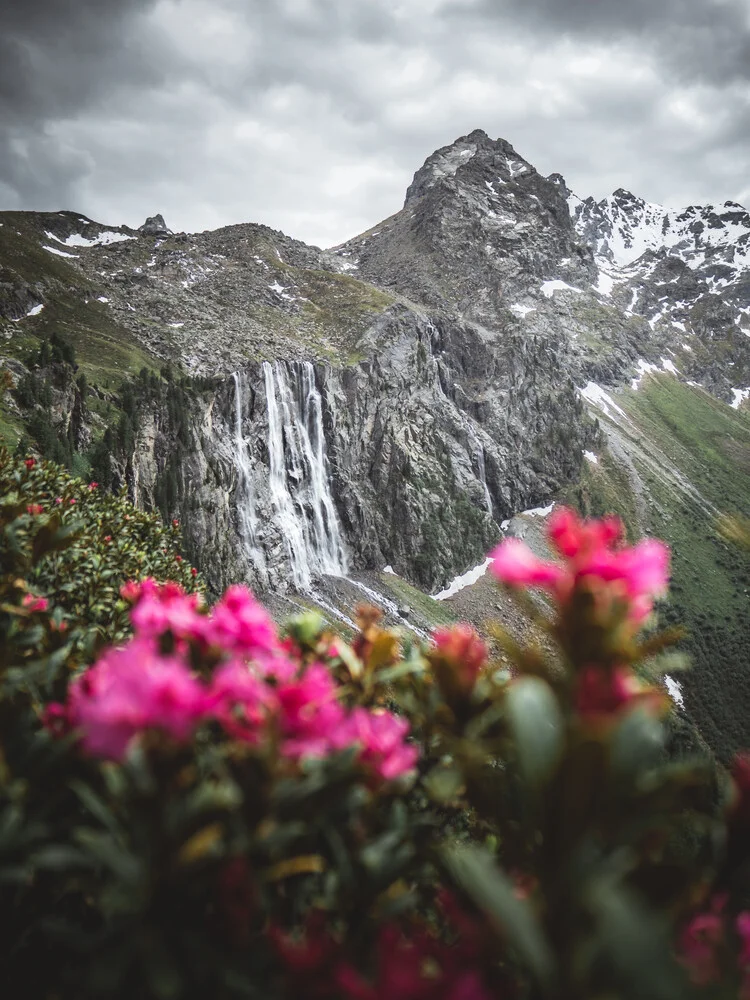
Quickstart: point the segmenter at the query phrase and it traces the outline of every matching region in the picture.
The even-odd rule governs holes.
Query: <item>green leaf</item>
[[[536,677],[524,677],[511,684],[505,699],[506,716],[514,739],[520,768],[527,782],[533,787],[537,788],[543,785],[556,769],[564,748],[564,721],[557,701],[552,691],[545,681]]]
[[[439,765],[431,771],[424,781],[425,789],[432,800],[440,804],[446,804],[455,800],[464,790],[464,777],[460,768],[454,763]]]
[[[542,987],[548,988],[553,984],[555,967],[554,956],[535,915],[528,901],[517,898],[511,880],[498,869],[493,858],[483,849],[475,846],[451,847],[444,849],[442,855],[445,866],[454,880],[487,916],[500,934],[518,954]]]
[[[659,918],[642,904],[636,896],[621,886],[613,885],[611,879],[599,878],[592,885],[588,893],[596,923],[593,938],[594,960],[598,966],[602,961],[611,969],[615,978],[616,992],[611,993],[626,1000],[682,1000],[690,994],[684,974],[673,959],[668,922]]]
[[[622,777],[631,777],[651,768],[660,762],[665,742],[665,728],[647,709],[639,708],[627,714],[614,733],[610,750],[610,766],[613,773]]]

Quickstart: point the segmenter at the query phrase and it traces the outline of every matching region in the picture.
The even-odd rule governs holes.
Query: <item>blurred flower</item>
[[[369,711],[361,707],[355,707],[331,735],[331,744],[337,749],[345,749],[354,745],[361,747],[359,760],[385,781],[390,781],[413,770],[420,754],[416,746],[405,743],[405,738],[410,729],[409,721],[384,710]]]
[[[219,602],[215,605],[210,620],[209,641],[232,652],[249,656],[273,652],[277,645],[276,626],[264,608],[256,600],[248,588],[242,585],[236,585],[228,588]]]
[[[727,897],[718,896],[713,898],[710,911],[695,915],[681,933],[679,951],[681,960],[689,972],[691,980],[695,985],[704,986],[717,980],[720,974],[718,955],[718,951],[724,939],[724,930],[722,913]]]
[[[26,510],[29,515],[34,516],[42,514],[44,509],[42,505],[38,504],[32,504],[27,506]]]
[[[186,594],[182,587],[170,581],[160,585],[147,578],[142,583],[130,616],[136,634],[143,637],[156,638],[170,631],[177,639],[206,641],[209,630],[209,619],[197,611],[201,598],[195,594]]]
[[[435,629],[432,636],[435,648],[430,655],[430,660],[443,687],[454,688],[463,693],[470,691],[474,686],[488,659],[487,646],[472,626],[465,622],[448,628]]]
[[[344,721],[345,714],[337,699],[338,688],[327,668],[321,664],[312,664],[299,679],[280,685],[277,690],[280,713],[280,722],[284,738],[283,751],[286,755],[296,758],[306,756],[326,756],[332,749],[332,738]],[[343,744],[339,743],[340,750]]]
[[[198,573],[198,570],[194,567],[192,567],[191,570],[191,574],[193,577],[197,577]]]
[[[62,497],[58,497],[55,499],[55,503],[58,504],[62,504],[63,500],[63,498]]]
[[[97,489],[99,484],[96,482],[89,482],[88,487],[89,491],[93,491],[93,490]]]
[[[74,505],[76,503],[76,499],[74,498],[70,498],[69,503],[70,505]]]
[[[602,520],[582,521],[574,512],[560,507],[550,518],[548,532],[550,542],[564,560],[563,566],[541,560],[522,542],[516,539],[506,539],[490,554],[493,560],[492,571],[503,582],[516,587],[540,587],[549,591],[559,603],[565,603],[579,586],[585,586],[610,599],[627,602],[629,620],[638,626],[652,610],[654,598],[665,592],[669,573],[669,549],[662,541],[645,539],[632,547],[621,546],[623,531],[620,520],[611,516]]]
[[[24,463],[27,469],[31,470],[36,464],[36,459],[32,457],[28,457],[30,458],[25,459]]]
[[[275,709],[276,701],[272,689],[253,673],[245,663],[234,660],[219,667],[213,677],[207,705],[211,713],[220,723],[229,735],[244,742],[256,743],[260,728],[271,710]]]
[[[87,751],[95,755],[117,760],[122,758],[134,737],[148,728],[161,729],[176,740],[185,741],[207,709],[207,691],[186,666],[177,658],[158,656],[149,640],[136,638],[122,649],[108,652],[97,663],[71,684],[69,691],[69,711],[72,725],[81,732],[83,745]]]
[[[48,607],[48,599],[28,593],[24,595],[22,602],[22,606],[32,613],[45,611]]]
[[[617,667],[607,672],[596,666],[590,666],[583,669],[578,675],[575,697],[575,708],[581,715],[592,716],[614,712],[633,698],[640,692],[640,686],[631,669],[624,667]]]

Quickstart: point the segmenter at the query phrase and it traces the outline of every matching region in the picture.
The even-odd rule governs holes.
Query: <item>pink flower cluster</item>
[[[374,947],[374,968],[367,976],[352,964],[351,948],[327,929],[325,915],[319,911],[312,911],[308,916],[303,935],[292,938],[273,923],[268,931],[271,944],[282,963],[290,995],[349,1000],[488,1000],[496,994],[487,987],[478,968],[487,966],[493,947],[491,936],[480,922],[462,911],[450,895],[442,892],[438,901],[454,937],[450,945],[418,925],[404,928],[394,923],[383,924]]]
[[[361,764],[383,780],[391,780],[413,769],[418,750],[405,742],[409,723],[385,711],[349,710],[340,703],[338,687],[328,668],[322,663],[302,665],[288,646],[280,641],[273,621],[245,586],[230,587],[209,615],[201,609],[199,595],[186,594],[178,584],[147,580],[140,584],[129,583],[120,591],[133,606],[130,616],[136,636],[123,648],[110,651],[70,685],[67,706],[52,706],[48,715],[58,732],[63,713],[68,727],[79,731],[84,748],[93,755],[120,760],[138,735],[146,730],[159,730],[178,742],[189,740],[201,721],[216,720],[231,738],[257,746],[273,731],[281,736],[281,751],[287,758],[321,757],[356,746]],[[196,654],[215,666],[208,683],[197,677],[189,665]]]
[[[515,587],[539,587],[549,592],[563,605],[580,585],[592,587],[598,594],[627,602],[630,622],[639,626],[651,613],[654,598],[665,592],[669,574],[669,549],[663,542],[647,538],[630,548],[622,544],[623,526],[617,517],[608,517],[601,520],[583,521],[571,510],[559,507],[549,519],[548,536],[553,547],[564,561],[560,564],[541,560],[519,539],[506,539],[490,554],[493,560],[492,571],[502,581]]]
[[[689,973],[692,982],[698,986],[705,986],[718,981],[722,975],[722,957],[725,952],[726,926],[728,922],[724,913],[727,901],[726,895],[720,894],[712,899],[710,909],[695,915],[683,930],[679,944],[680,958]],[[735,916],[734,926],[740,948],[736,958],[736,964],[742,978],[739,1000],[750,1000],[750,912],[744,911]]]

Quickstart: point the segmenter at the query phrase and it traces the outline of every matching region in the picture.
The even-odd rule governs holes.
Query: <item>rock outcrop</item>
[[[139,227],[138,232],[146,236],[165,237],[171,234],[171,230],[167,228],[164,218],[160,213],[152,217],[147,217],[145,223]]]

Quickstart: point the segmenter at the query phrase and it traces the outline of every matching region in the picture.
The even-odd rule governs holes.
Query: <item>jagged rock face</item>
[[[388,564],[430,589],[479,560],[499,536],[499,522],[551,493],[576,475],[582,453],[597,437],[572,386],[553,392],[539,373],[556,370],[557,360],[548,344],[533,341],[508,343],[500,355],[470,328],[440,327],[400,307],[383,316],[372,336],[379,348],[360,364],[339,368],[317,362],[313,368],[316,391],[320,396],[327,480],[350,567],[379,568]],[[192,445],[180,468],[179,489],[183,524],[193,551],[212,554],[202,563],[216,591],[235,579],[248,579],[259,590],[285,591],[294,581],[294,556],[289,549],[290,531],[274,484],[268,382],[257,362],[223,381],[219,389],[190,415]],[[137,501],[152,503],[157,479],[169,459],[173,431],[155,411],[142,426],[130,478]],[[312,477],[289,455],[298,432],[282,413],[289,490],[310,531],[315,529],[309,486]],[[300,365],[278,362],[290,384],[291,395],[301,403]],[[243,523],[251,501],[256,537],[251,541]],[[253,483],[243,482],[245,464]],[[260,566],[255,549],[262,551]]]
[[[650,360],[667,355],[682,374],[729,402],[734,388],[748,386],[750,377],[750,214],[735,202],[726,202],[722,207],[694,206],[674,211],[644,201],[621,188],[608,198],[596,203],[592,197],[583,201],[569,193],[568,202],[579,236],[591,248],[608,295],[629,314],[644,316],[651,329]]]
[[[171,232],[166,225],[164,218],[160,213],[152,217],[147,217],[145,223],[139,227],[138,231],[144,235],[149,236],[169,236]]]
[[[476,131],[432,155],[414,177],[403,210],[370,231],[340,247],[337,251],[366,279],[402,293],[430,308],[445,309],[487,326],[507,323],[509,308],[528,292],[537,292],[541,283],[563,270],[568,281],[587,282],[595,273],[591,252],[580,244],[559,186],[541,175],[505,141],[492,141],[482,131]]]

